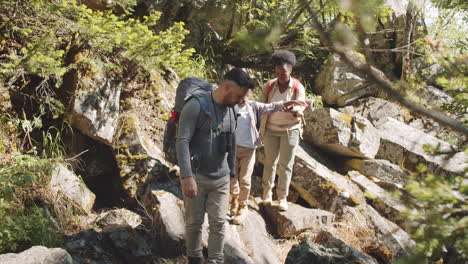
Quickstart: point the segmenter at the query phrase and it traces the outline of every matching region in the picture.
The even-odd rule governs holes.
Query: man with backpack
[[[288,208],[287,197],[292,175],[292,169],[294,164],[295,152],[302,133],[302,126],[304,106],[295,106],[291,111],[283,112],[275,112],[271,115],[263,116],[260,130],[260,134],[263,140],[265,156],[262,184],[263,192],[262,194],[263,204],[268,205],[272,203],[272,190],[275,178],[277,165],[279,165],[277,192],[279,203],[278,209],[285,212]],[[295,55],[292,52],[284,50],[278,50],[272,54],[272,61],[275,68],[276,79],[271,80],[263,87],[262,92],[261,102],[268,103],[283,101],[296,100],[305,101],[305,89],[298,79],[291,77],[292,68],[296,61]]]
[[[201,235],[205,212],[208,214],[209,227],[208,250],[208,256],[207,263],[224,263],[224,256],[223,252],[225,227],[229,198],[230,178],[235,172],[234,168],[236,145],[234,133],[236,128],[236,114],[233,108],[236,104],[243,102],[249,90],[254,88],[254,82],[241,68],[234,68],[225,75],[218,88],[212,92],[200,93],[195,95],[186,102],[180,115],[176,148],[176,153],[180,171],[182,191],[184,196],[186,231],[186,248],[190,264],[201,263],[202,255]]]

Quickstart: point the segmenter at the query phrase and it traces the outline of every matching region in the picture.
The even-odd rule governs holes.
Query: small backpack
[[[213,86],[206,81],[195,77],[188,77],[180,82],[176,90],[175,104],[171,115],[166,124],[163,141],[163,151],[167,160],[176,163],[176,155],[175,148],[178,124],[180,114],[186,102],[197,95],[213,91]]]

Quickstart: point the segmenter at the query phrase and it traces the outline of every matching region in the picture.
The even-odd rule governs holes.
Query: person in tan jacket
[[[307,106],[306,102],[296,101],[277,102],[269,104],[262,103],[249,100],[244,101],[235,106],[236,112],[238,116],[237,120],[236,137],[237,150],[236,155],[235,176],[231,178],[230,193],[230,213],[233,224],[241,224],[246,218],[248,210],[247,202],[249,197],[252,173],[254,168],[255,160],[255,154],[256,148],[262,146],[262,144],[257,126],[260,121],[261,116],[270,113],[277,111],[286,111],[295,106]]]
[[[277,194],[279,202],[279,210],[286,211],[288,207],[287,199],[289,187],[291,181],[293,165],[294,165],[295,152],[302,134],[303,112],[306,106],[294,106],[290,111],[279,111],[262,117],[260,132],[264,145],[265,157],[262,181],[263,195],[262,193],[263,204],[268,205],[272,203],[272,190],[274,183],[277,167],[278,165],[278,177]],[[263,86],[260,102],[269,103],[294,100],[305,101],[305,89],[298,79],[291,77],[292,69],[296,62],[296,57],[292,52],[285,50],[277,50],[272,55],[272,60],[277,78],[271,80]]]

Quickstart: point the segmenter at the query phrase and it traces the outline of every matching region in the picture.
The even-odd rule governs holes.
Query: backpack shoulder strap
[[[211,113],[209,106],[209,102],[207,97],[206,94],[199,94],[192,97],[199,101],[200,107],[200,111],[209,116]]]
[[[296,78],[292,77],[293,79],[293,86],[294,94],[294,98],[297,99],[296,96],[297,98],[297,93],[300,81],[299,83],[299,80]]]
[[[196,94],[191,96],[188,100],[194,99],[198,101],[200,106],[200,112],[198,113],[202,114],[203,113],[207,119],[211,120],[212,114],[209,104],[210,103],[209,99],[210,93],[199,93],[201,94]],[[214,123],[210,121],[210,125],[212,126],[216,124],[212,124]]]
[[[239,115],[237,109],[236,111],[236,107],[228,107],[231,108],[234,116],[235,122],[235,126],[233,131],[230,131],[234,133],[237,128],[238,120]]]
[[[271,91],[272,91],[274,82],[278,79],[275,79],[277,78],[270,80],[268,82],[268,89],[267,94],[268,96]]]
[[[278,79],[276,78],[274,79],[272,79],[268,81],[268,87],[266,97],[266,102],[264,103],[268,103],[269,98],[270,94],[273,89],[273,86],[275,82]]]

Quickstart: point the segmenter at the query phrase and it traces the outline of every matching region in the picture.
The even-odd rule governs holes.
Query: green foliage
[[[30,194],[36,191],[32,188],[34,184],[46,184],[48,176],[51,173],[50,160],[39,158],[33,155],[23,154],[15,154],[11,161],[4,164],[0,164],[0,192],[1,196],[8,201],[12,201],[21,198],[17,194]]]
[[[410,225],[410,232],[413,238],[416,242],[416,247],[413,252],[409,257],[403,259],[398,263],[409,263],[413,264],[424,263],[428,261],[437,261],[441,259],[455,263],[468,257],[468,236],[466,232],[468,225],[468,206],[466,202],[466,198],[468,194],[468,186],[464,180],[462,175],[449,177],[436,175],[427,172],[427,167],[423,164],[419,164],[418,169],[419,173],[412,176],[407,183],[406,188],[410,195],[401,196],[408,208],[404,215]],[[437,147],[431,150],[431,152],[437,151]],[[426,149],[431,149],[426,146]]]
[[[453,9],[468,10],[468,3],[464,0],[432,0],[436,7],[446,9]]]
[[[322,97],[318,95],[316,95],[312,93],[306,93],[306,99],[311,99],[313,103],[312,102],[311,108],[314,109],[319,109],[324,107]]]
[[[47,247],[56,247],[62,245],[62,238],[51,219],[43,208],[35,206],[29,206],[25,208],[19,207],[4,201],[4,199],[0,198],[0,218],[3,220],[0,224],[0,254],[4,253],[19,252],[23,251],[35,245],[41,245]]]
[[[53,247],[61,244],[61,237],[56,227],[44,208],[39,207],[33,203],[35,199],[43,194],[42,186],[46,185],[52,170],[50,160],[37,157],[38,156],[23,154],[15,154],[9,161],[0,165],[0,220],[0,253],[15,252],[22,251],[34,245],[43,245],[47,247]]]
[[[22,11],[23,17],[12,18],[14,11],[13,1],[9,0],[0,3],[1,20],[6,21],[2,33],[4,37],[18,40],[24,44],[19,53],[8,56],[0,70],[0,74],[7,80],[22,74],[35,74],[47,79],[56,79],[56,86],[60,85],[60,77],[73,65],[67,65],[66,58],[67,53],[76,49],[90,52],[90,58],[97,56],[105,62],[108,69],[121,69],[125,61],[135,64],[147,70],[157,70],[163,72],[164,67],[174,68],[177,73],[183,78],[188,73],[194,70],[191,59],[194,49],[186,48],[182,42],[188,33],[184,28],[182,22],[176,23],[168,29],[157,34],[153,30],[161,14],[155,13],[140,20],[116,15],[109,11],[93,11],[82,5],[78,5],[74,0],[38,1],[20,1],[18,4]],[[131,4],[135,1],[119,1]]]

